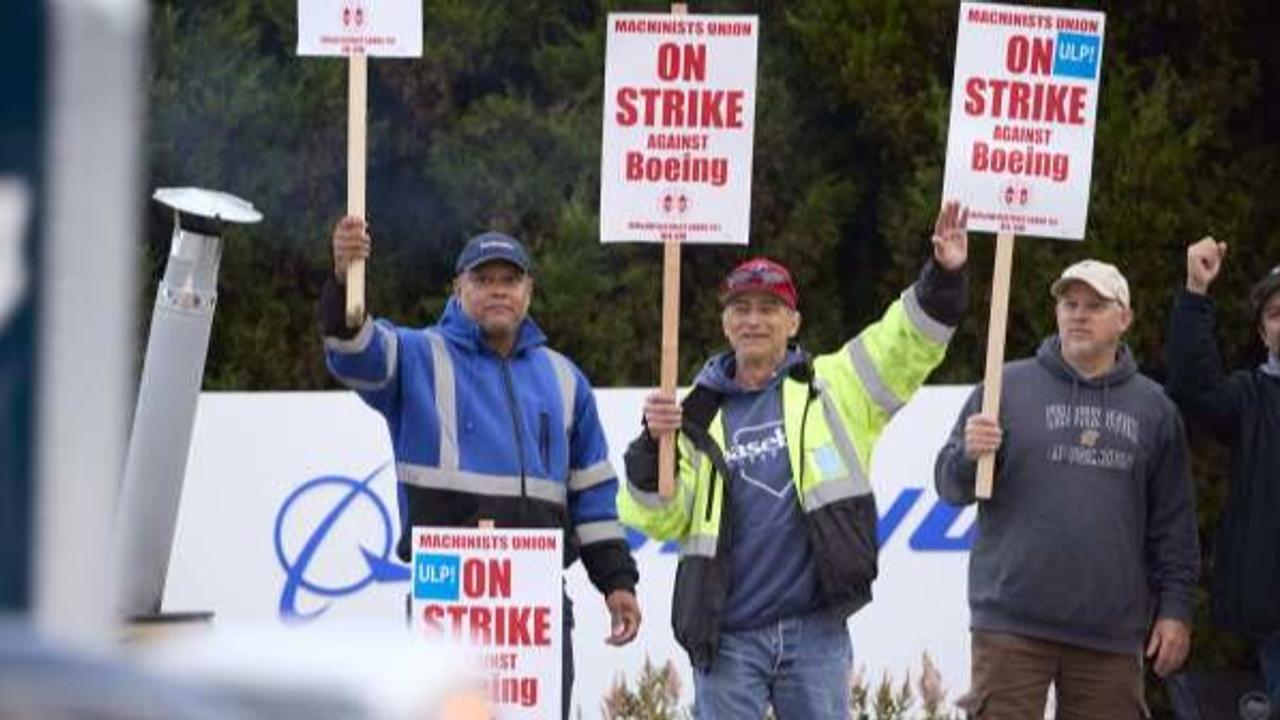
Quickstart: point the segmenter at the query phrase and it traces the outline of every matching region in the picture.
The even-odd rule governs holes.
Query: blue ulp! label
[[[414,598],[420,600],[434,600],[455,601],[459,599],[460,577],[460,561],[457,555],[429,554],[417,554],[415,558],[413,589]]]
[[[1095,35],[1087,35],[1075,33],[1059,32],[1056,38],[1053,71],[1053,75],[1084,79],[1093,79],[1097,77],[1100,60],[1100,37]]]

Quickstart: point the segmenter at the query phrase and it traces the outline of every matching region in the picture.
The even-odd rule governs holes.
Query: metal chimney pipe
[[[224,193],[194,188],[158,189],[153,198],[175,210],[175,225],[166,269],[157,291],[116,520],[114,558],[120,584],[119,611],[126,617],[156,615],[160,612],[191,439],[217,297],[217,276],[223,247],[222,230],[224,223],[255,223],[262,218],[250,203]]]

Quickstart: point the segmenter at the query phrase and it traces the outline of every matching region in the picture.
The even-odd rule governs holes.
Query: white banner
[[[960,9],[943,198],[969,206],[969,229],[1078,240],[1084,237],[1088,206],[1105,21],[1104,13],[1046,8],[962,2]]]
[[[394,471],[385,423],[351,392],[322,393],[204,393],[200,401],[164,604],[166,611],[213,610],[220,628],[253,627],[274,619],[299,631],[351,621],[385,622],[388,628],[403,628],[412,572],[393,555],[398,528]],[[900,685],[909,670],[913,682],[919,677],[922,653],[928,653],[939,668],[950,701],[966,688],[968,680],[968,613],[965,592],[973,509],[961,511],[939,501],[933,489],[933,460],[970,390],[966,386],[925,387],[892,421],[873,455],[872,476],[880,517],[880,575],[873,587],[875,599],[850,620],[855,665],[873,685],[887,676]],[[608,610],[578,563],[566,572],[568,594],[574,605],[576,676],[572,705],[586,720],[601,717],[601,700],[619,676],[634,681],[647,657],[659,664],[672,660],[682,680],[684,704],[692,704],[691,673],[686,656],[673,639],[670,627],[671,590],[678,560],[675,545],[653,542],[634,532],[630,538],[641,576],[638,593],[644,621],[637,641],[621,649],[604,644],[610,630]],[[645,389],[598,389],[597,402],[615,468],[623,469],[622,453],[637,433]]]
[[[355,54],[388,57],[420,57],[422,53],[422,0],[297,0],[298,36],[297,54],[305,56],[345,56]]]
[[[479,650],[488,694],[500,720],[539,720],[561,705],[562,641],[562,533],[558,530],[443,528],[414,527],[412,540],[413,560],[411,628],[430,641],[465,643]]]
[[[601,189],[601,238],[603,242],[676,240],[689,243],[748,244],[758,35],[756,16],[621,14],[609,14],[605,68]]]

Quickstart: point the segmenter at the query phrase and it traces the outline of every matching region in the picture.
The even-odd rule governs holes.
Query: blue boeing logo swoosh
[[[310,612],[300,612],[296,606],[301,591],[325,598],[333,599],[357,593],[372,583],[407,582],[410,578],[410,568],[392,559],[395,529],[386,506],[370,488],[372,481],[388,467],[389,463],[379,467],[362,480],[335,475],[317,477],[302,484],[287,497],[277,514],[274,532],[274,545],[277,559],[285,573],[285,582],[281,593],[278,612],[281,619],[288,621],[307,621],[315,619],[327,611],[331,603],[326,603],[317,610]],[[358,580],[342,585],[325,585],[309,578],[307,572],[316,554],[341,516],[358,501],[371,503],[382,522],[382,545],[378,553],[362,545],[356,545],[369,572]],[[343,490],[336,503],[323,517],[295,557],[288,557],[283,539],[284,522],[300,499],[318,490],[329,490],[323,497],[331,497],[334,486]]]
[[[274,531],[274,546],[277,559],[286,576],[280,597],[278,615],[284,621],[308,621],[316,619],[328,610],[330,602],[311,612],[300,611],[297,606],[300,595],[305,593],[332,600],[357,593],[374,583],[407,583],[411,578],[411,568],[393,557],[396,529],[386,505],[369,486],[391,463],[384,463],[362,480],[335,475],[317,477],[303,483],[284,500],[277,514]],[[370,503],[381,522],[381,547],[374,551],[359,543],[351,550],[359,553],[366,572],[358,579],[345,584],[327,585],[308,576],[312,562],[340,518],[358,502]],[[909,548],[916,552],[966,552],[971,548],[976,528],[972,522],[959,528],[962,510],[937,499],[909,537]],[[336,487],[340,492],[336,502],[311,532],[297,555],[289,558],[283,537],[285,522],[300,500],[313,493],[324,498],[332,498]],[[902,525],[908,514],[924,495],[923,488],[907,487],[898,494],[878,522],[879,545],[883,546]],[[647,537],[631,528],[626,529],[628,543],[634,551],[650,541]],[[678,542],[665,542],[659,547],[662,554],[678,553]]]
[[[276,516],[274,531],[274,547],[277,560],[285,575],[277,614],[284,621],[309,621],[317,618],[327,611],[332,603],[326,603],[317,610],[306,612],[298,609],[298,600],[304,593],[332,600],[358,593],[373,583],[410,582],[412,569],[393,557],[396,530],[386,504],[369,486],[391,463],[384,463],[362,480],[336,475],[320,476],[304,482],[285,499]],[[377,552],[359,544],[353,549],[359,552],[367,571],[360,579],[342,584],[327,585],[308,575],[316,555],[324,545],[337,522],[358,502],[370,503],[382,524],[382,543]],[[332,498],[335,487],[341,491],[336,502],[306,538],[301,550],[291,558],[285,548],[284,531],[286,521],[297,508],[299,501],[308,496]],[[628,527],[627,534],[628,543],[633,550],[643,546],[649,540],[642,534]],[[662,545],[661,552],[671,554],[678,552],[678,543],[668,542]]]

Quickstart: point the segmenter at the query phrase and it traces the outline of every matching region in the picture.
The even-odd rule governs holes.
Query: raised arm
[[[1230,437],[1240,410],[1240,403],[1236,393],[1231,391],[1223,367],[1215,336],[1213,304],[1208,294],[1211,286],[1220,273],[1227,248],[1226,244],[1207,237],[1187,247],[1187,270],[1185,286],[1177,293],[1170,318],[1165,349],[1168,372],[1165,390],[1188,417],[1207,426],[1214,434],[1225,440]]]
[[[349,263],[355,259],[367,259],[371,252],[371,238],[363,220],[348,215],[335,224],[330,241],[333,260],[333,275],[327,278],[319,305],[320,324],[324,339],[326,364],[332,376],[344,385],[359,392],[364,400],[384,413],[392,412],[398,393],[398,358],[399,340],[396,328],[382,321],[376,322],[367,316],[359,328],[348,328],[345,323],[345,301],[342,286]]]
[[[827,379],[846,421],[867,428],[855,438],[860,456],[869,462],[875,439],[894,414],[905,404],[944,358],[947,345],[967,306],[967,212],[955,202],[944,204],[936,219],[932,239],[932,255],[922,268],[919,278],[885,312],[879,320],[868,326],[836,352],[816,357],[815,364],[818,373]]]

